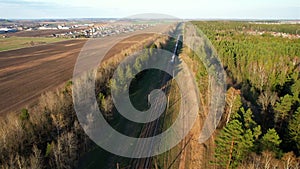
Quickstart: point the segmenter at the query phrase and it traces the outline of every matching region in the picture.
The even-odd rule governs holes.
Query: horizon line
[[[113,17],[68,17],[64,18],[56,17],[50,18],[43,17],[45,18],[1,18],[0,16],[0,20],[49,20],[53,19],[58,20],[72,20],[81,19],[104,19],[123,20],[243,20],[247,21],[251,20],[272,21],[300,21],[300,18],[217,18],[219,17],[215,18],[131,18]]]

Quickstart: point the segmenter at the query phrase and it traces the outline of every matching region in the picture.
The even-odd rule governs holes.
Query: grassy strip
[[[178,113],[180,109],[180,105],[181,101],[180,100],[180,95],[177,93],[180,93],[179,88],[176,83],[177,82],[170,82],[170,87],[168,93],[169,99],[168,110],[167,108],[163,121],[161,128],[162,126],[162,131],[164,131],[168,129],[175,121],[177,117]],[[177,157],[181,150],[181,144],[179,144],[170,150],[156,157],[155,158],[154,162],[156,162],[160,169],[161,168],[170,168],[168,167],[174,168],[178,167],[180,161]]]
[[[57,42],[62,41],[67,39],[63,38],[56,38],[38,37],[10,37],[6,38],[0,38],[0,44],[1,44],[0,48],[0,52],[2,51],[6,51],[16,49],[27,47],[31,47],[45,44]]]

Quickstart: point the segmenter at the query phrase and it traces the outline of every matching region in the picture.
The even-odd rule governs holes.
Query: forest
[[[220,59],[227,74],[227,85],[226,104],[223,116],[216,135],[215,144],[214,157],[211,161],[212,168],[300,168],[300,101],[299,97],[300,87],[300,39],[293,36],[273,36],[273,32],[291,35],[297,34],[300,27],[299,25],[285,24],[260,24],[248,22],[226,21],[206,21],[196,22],[192,23],[197,26],[199,32],[205,34],[215,48],[215,52]],[[198,77],[203,76],[203,72],[198,71]],[[264,32],[259,34],[250,34],[249,32]]]

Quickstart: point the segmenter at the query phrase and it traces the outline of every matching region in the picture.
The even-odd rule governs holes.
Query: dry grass
[[[0,48],[0,52],[2,51],[6,51],[16,49],[27,47],[31,47],[45,44],[62,41],[67,39],[58,38],[54,38],[38,37],[9,37],[7,38],[0,38],[0,44],[1,44]]]

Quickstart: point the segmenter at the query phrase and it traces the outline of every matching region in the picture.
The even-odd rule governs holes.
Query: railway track
[[[131,162],[130,168],[133,169],[150,169],[152,166],[152,160],[153,160],[151,156],[153,149],[154,144],[152,140],[150,147],[151,147],[147,158],[143,158],[133,159]],[[145,124],[139,137],[140,138],[145,138],[154,136],[161,132],[161,129],[159,128],[160,124],[160,118],[157,118],[155,121]],[[178,49],[180,38],[181,35],[178,35],[172,58],[171,58],[170,62],[167,63],[167,69],[172,71],[169,72],[173,72],[174,68],[174,65],[176,61],[176,57],[178,54]],[[167,88],[164,84],[168,85],[168,81],[170,80],[166,74],[165,74],[162,81],[161,85],[165,87],[160,89],[166,93]],[[157,104],[162,101],[160,100],[163,98],[155,98],[154,105],[154,111],[161,109],[160,108],[156,106],[161,104]],[[135,151],[142,150],[145,146],[149,146],[147,145],[137,145],[135,149]],[[155,112],[151,112],[151,115],[155,114]]]

